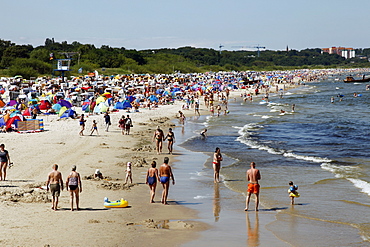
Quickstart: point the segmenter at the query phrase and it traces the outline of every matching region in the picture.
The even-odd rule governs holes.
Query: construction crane
[[[257,52],[259,58],[260,56],[260,49],[265,49],[267,48],[259,45],[256,46],[232,46],[232,48],[253,48],[257,49]]]

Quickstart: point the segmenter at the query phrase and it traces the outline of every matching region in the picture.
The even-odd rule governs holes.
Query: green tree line
[[[43,45],[36,47],[29,45],[18,45],[12,42],[0,39],[0,74],[4,76],[11,76],[20,75],[25,78],[36,77],[41,75],[50,76],[59,76],[61,72],[55,71],[57,59],[71,58],[71,70],[66,75],[77,75],[80,68],[83,74],[96,70],[108,74],[129,74],[133,73],[142,74],[165,73],[167,74],[177,72],[187,73],[213,71],[220,71],[269,70],[279,70],[305,68],[362,67],[368,67],[370,63],[365,57],[370,55],[370,48],[355,50],[362,58],[345,59],[339,55],[322,53],[320,48],[300,50],[276,51],[269,50],[261,51],[258,57],[256,51],[238,51],[218,50],[205,48],[183,47],[175,49],[163,49],[139,50],[120,48],[114,48],[103,44],[99,49],[92,44],[82,44],[76,41],[70,44],[66,41],[58,42],[48,37]]]

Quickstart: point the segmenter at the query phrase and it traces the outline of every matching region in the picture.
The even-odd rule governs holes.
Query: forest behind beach
[[[44,44],[36,47],[29,45],[21,45],[5,40],[0,39],[0,76],[14,76],[19,75],[26,79],[41,76],[60,76],[62,72],[56,71],[58,59],[71,59],[70,71],[64,72],[66,76],[72,76],[84,75],[96,71],[106,75],[123,74],[161,74],[184,73],[201,73],[209,71],[242,71],[251,70],[255,71],[272,70],[311,69],[334,68],[353,68],[370,67],[369,57],[370,53],[370,48],[355,49],[356,57],[347,59],[336,54],[321,53],[321,48],[308,48],[300,51],[288,48],[282,51],[276,51],[265,49],[231,50],[223,49],[223,45],[217,49],[188,47],[139,50],[106,46],[97,47],[93,44],[83,44],[76,41],[70,43],[66,41],[58,42],[51,38],[46,38]]]

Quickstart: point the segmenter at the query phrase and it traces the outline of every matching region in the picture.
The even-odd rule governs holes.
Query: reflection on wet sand
[[[214,183],[214,192],[213,207],[213,211],[215,219],[215,223],[216,222],[219,220],[219,215],[221,210],[220,203],[220,196],[219,185],[218,183]]]
[[[252,227],[249,217],[249,213],[246,213],[246,217],[247,235],[248,235],[247,242],[247,246],[253,246],[251,247],[258,246],[259,246],[259,222],[258,213],[255,214],[255,218],[254,227]]]

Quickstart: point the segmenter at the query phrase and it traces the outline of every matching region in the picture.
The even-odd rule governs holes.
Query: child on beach
[[[291,199],[291,205],[294,205],[294,198],[296,197],[300,197],[300,195],[297,190],[298,190],[298,186],[293,184],[293,183],[291,180],[289,183],[290,188],[288,190],[289,196]]]
[[[95,130],[98,136],[99,135],[98,132],[96,120],[93,120],[91,131],[90,136],[94,133]]]
[[[132,175],[131,166],[131,162],[127,162],[126,176],[125,183],[126,185],[128,181],[130,178],[130,182],[131,184],[133,183],[132,180]]]

